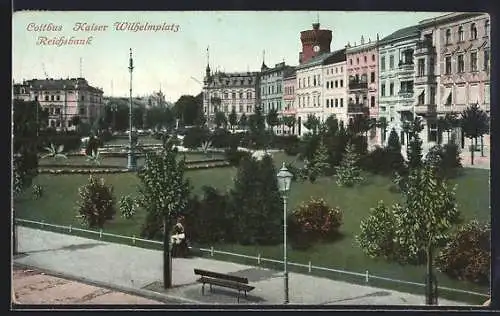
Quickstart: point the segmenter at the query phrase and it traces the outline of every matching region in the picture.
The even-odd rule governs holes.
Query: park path
[[[235,292],[216,289],[210,294],[201,295],[201,285],[197,283],[192,269],[200,268],[219,272],[246,276],[255,288],[246,299],[239,300],[241,304],[283,304],[283,284],[282,272],[228,262],[202,258],[173,258],[173,288],[161,293],[162,267],[162,252],[160,251],[94,240],[19,226],[18,235],[20,255],[13,259],[15,264],[47,271],[76,280],[146,297],[153,300],[160,300],[172,304],[236,304]],[[423,296],[343,282],[299,273],[290,273],[290,304],[325,305],[329,304],[354,305],[423,305],[425,300]],[[468,305],[464,303],[440,299],[438,304],[449,306]]]

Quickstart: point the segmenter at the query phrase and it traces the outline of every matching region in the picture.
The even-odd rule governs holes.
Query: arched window
[[[451,42],[451,31],[452,30],[448,29],[446,31],[446,41],[445,39],[446,44],[450,44]]]
[[[475,23],[472,23],[471,26],[471,39],[477,39],[477,28]]]
[[[464,35],[463,28],[461,25],[458,30],[458,32],[459,42],[463,42],[464,40]]]

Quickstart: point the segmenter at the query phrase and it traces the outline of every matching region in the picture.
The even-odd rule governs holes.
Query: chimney
[[[362,46],[364,43],[364,38],[365,37],[361,36],[361,41],[360,42]]]

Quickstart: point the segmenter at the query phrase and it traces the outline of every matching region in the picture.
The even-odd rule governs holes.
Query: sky
[[[91,85],[102,88],[105,96],[128,96],[130,84],[129,63],[129,49],[132,48],[134,64],[133,77],[133,96],[144,96],[160,89],[165,93],[167,101],[175,102],[180,96],[186,94],[195,95],[201,92],[207,59],[207,47],[209,47],[209,59],[211,68],[223,71],[259,71],[265,50],[265,63],[270,66],[284,61],[289,65],[297,65],[301,48],[300,31],[311,29],[318,16],[322,29],[332,29],[331,50],[341,49],[348,43],[360,42],[361,37],[374,40],[378,34],[382,38],[401,28],[417,24],[421,20],[438,16],[446,13],[411,12],[272,11],[250,12],[227,11],[147,12],[91,12],[21,11],[13,14],[13,80],[17,82],[37,78],[62,78],[85,77]],[[130,31],[116,30],[115,25],[122,22],[158,25],[158,31]],[[40,37],[48,39],[65,37],[86,40],[91,37],[90,43],[83,45],[49,45],[47,40],[42,44]],[[83,23],[107,26],[105,31],[74,30],[76,23]],[[52,31],[38,29],[48,24],[54,26]]]

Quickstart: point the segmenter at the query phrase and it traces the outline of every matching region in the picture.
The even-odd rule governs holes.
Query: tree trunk
[[[474,145],[472,139],[471,140],[470,150],[471,156],[471,165],[474,165],[474,152],[475,150]]]
[[[429,244],[427,247],[427,260],[426,283],[426,305],[436,305],[437,303],[437,297],[436,288],[437,288],[435,283],[436,281],[433,274],[432,261],[432,246]]]
[[[15,221],[15,216],[14,218],[13,225],[12,229],[13,229],[12,239],[13,245],[13,255],[17,255],[18,253],[18,246],[17,229],[17,225]],[[14,217],[14,214],[13,215]]]
[[[484,143],[483,136],[482,134],[480,138],[481,144],[481,157],[484,157]]]
[[[172,287],[172,270],[170,244],[170,229],[168,223],[167,216],[164,216],[163,220],[164,230],[163,247],[164,257],[163,272],[164,288],[167,289]]]

